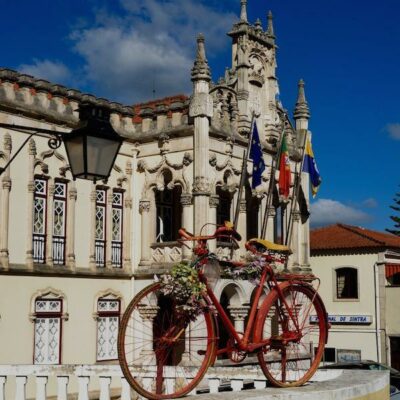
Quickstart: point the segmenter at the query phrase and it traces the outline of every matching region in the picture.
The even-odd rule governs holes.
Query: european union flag
[[[261,146],[256,122],[254,122],[253,128],[251,148],[250,151],[250,157],[253,161],[252,189],[254,189],[262,183],[262,177],[261,179],[262,174],[265,169],[265,165],[262,152],[262,148]]]

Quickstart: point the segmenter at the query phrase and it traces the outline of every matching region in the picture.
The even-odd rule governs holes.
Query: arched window
[[[180,186],[175,185],[171,188],[169,184],[172,180],[172,173],[167,169],[164,173],[164,190],[156,190],[155,195],[157,214],[157,233],[156,242],[168,242],[177,240],[179,237],[178,231],[181,227],[182,215],[182,205],[180,200],[182,191]]]
[[[336,269],[336,299],[358,299],[358,272],[356,268],[348,267],[344,267]]]
[[[66,222],[67,200],[67,181],[62,181],[56,180],[54,188],[53,215],[53,253],[52,251],[53,263],[56,265],[65,265],[65,255],[66,233]]]
[[[121,303],[120,299],[112,294],[109,294],[97,299],[97,309],[96,313],[97,325],[97,344],[96,357],[97,361],[114,360],[118,358],[117,347],[117,342],[121,309]]]
[[[46,289],[46,290],[38,292],[32,297],[31,308],[31,319],[34,323],[34,349],[33,360],[34,364],[61,364],[61,356],[62,322],[68,318],[66,307],[65,297],[62,293],[52,289]]]
[[[46,236],[47,214],[47,201],[48,191],[47,178],[35,177],[34,186],[34,198],[33,221],[33,260],[37,263],[45,263],[46,259],[46,255],[45,251],[46,245]]]

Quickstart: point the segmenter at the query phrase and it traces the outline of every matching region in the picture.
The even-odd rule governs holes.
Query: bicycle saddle
[[[284,253],[290,254],[292,253],[291,249],[287,246],[278,244],[263,239],[257,238],[253,238],[255,239],[250,239],[247,243],[251,246],[258,246],[256,245],[262,246],[271,251],[279,252]]]

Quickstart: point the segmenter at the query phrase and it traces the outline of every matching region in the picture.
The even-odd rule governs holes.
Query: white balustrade
[[[60,400],[66,400],[71,397],[81,400],[89,400],[95,393],[99,393],[99,400],[109,400],[116,395],[122,400],[130,400],[137,397],[123,376],[120,367],[116,365],[59,365],[55,366],[47,365],[0,365],[0,400],[6,400],[5,392],[8,390],[7,400],[23,400],[34,398],[38,400],[46,400],[50,398]],[[227,367],[213,367],[208,370],[202,382],[189,395],[194,395],[202,393],[218,393],[221,389],[225,390],[228,386],[234,391],[240,391],[252,384],[255,389],[266,389],[266,379],[258,365],[248,365],[237,368]],[[318,370],[312,380],[321,381],[335,378],[341,374],[341,370]],[[149,388],[154,381],[154,370],[148,376],[143,378],[144,385]],[[168,373],[165,382],[167,389],[174,388],[173,375]],[[26,394],[28,379],[36,384],[36,392]],[[49,385],[50,379],[57,384],[54,390],[53,384]],[[50,388],[56,392],[50,392]]]

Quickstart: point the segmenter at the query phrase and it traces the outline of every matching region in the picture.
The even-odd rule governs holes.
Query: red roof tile
[[[139,123],[143,120],[142,119],[139,114],[142,109],[148,108],[154,110],[156,109],[156,106],[161,105],[168,107],[173,103],[176,102],[185,102],[189,97],[183,94],[178,94],[180,95],[176,95],[159,99],[152,100],[144,103],[135,104],[132,106],[135,113],[135,116],[133,120],[134,123]]]
[[[312,230],[310,234],[310,242],[311,252],[318,252],[326,250],[341,250],[352,249],[391,248],[396,248],[400,249],[400,237],[387,233],[374,231],[359,227],[342,224],[336,224]]]

